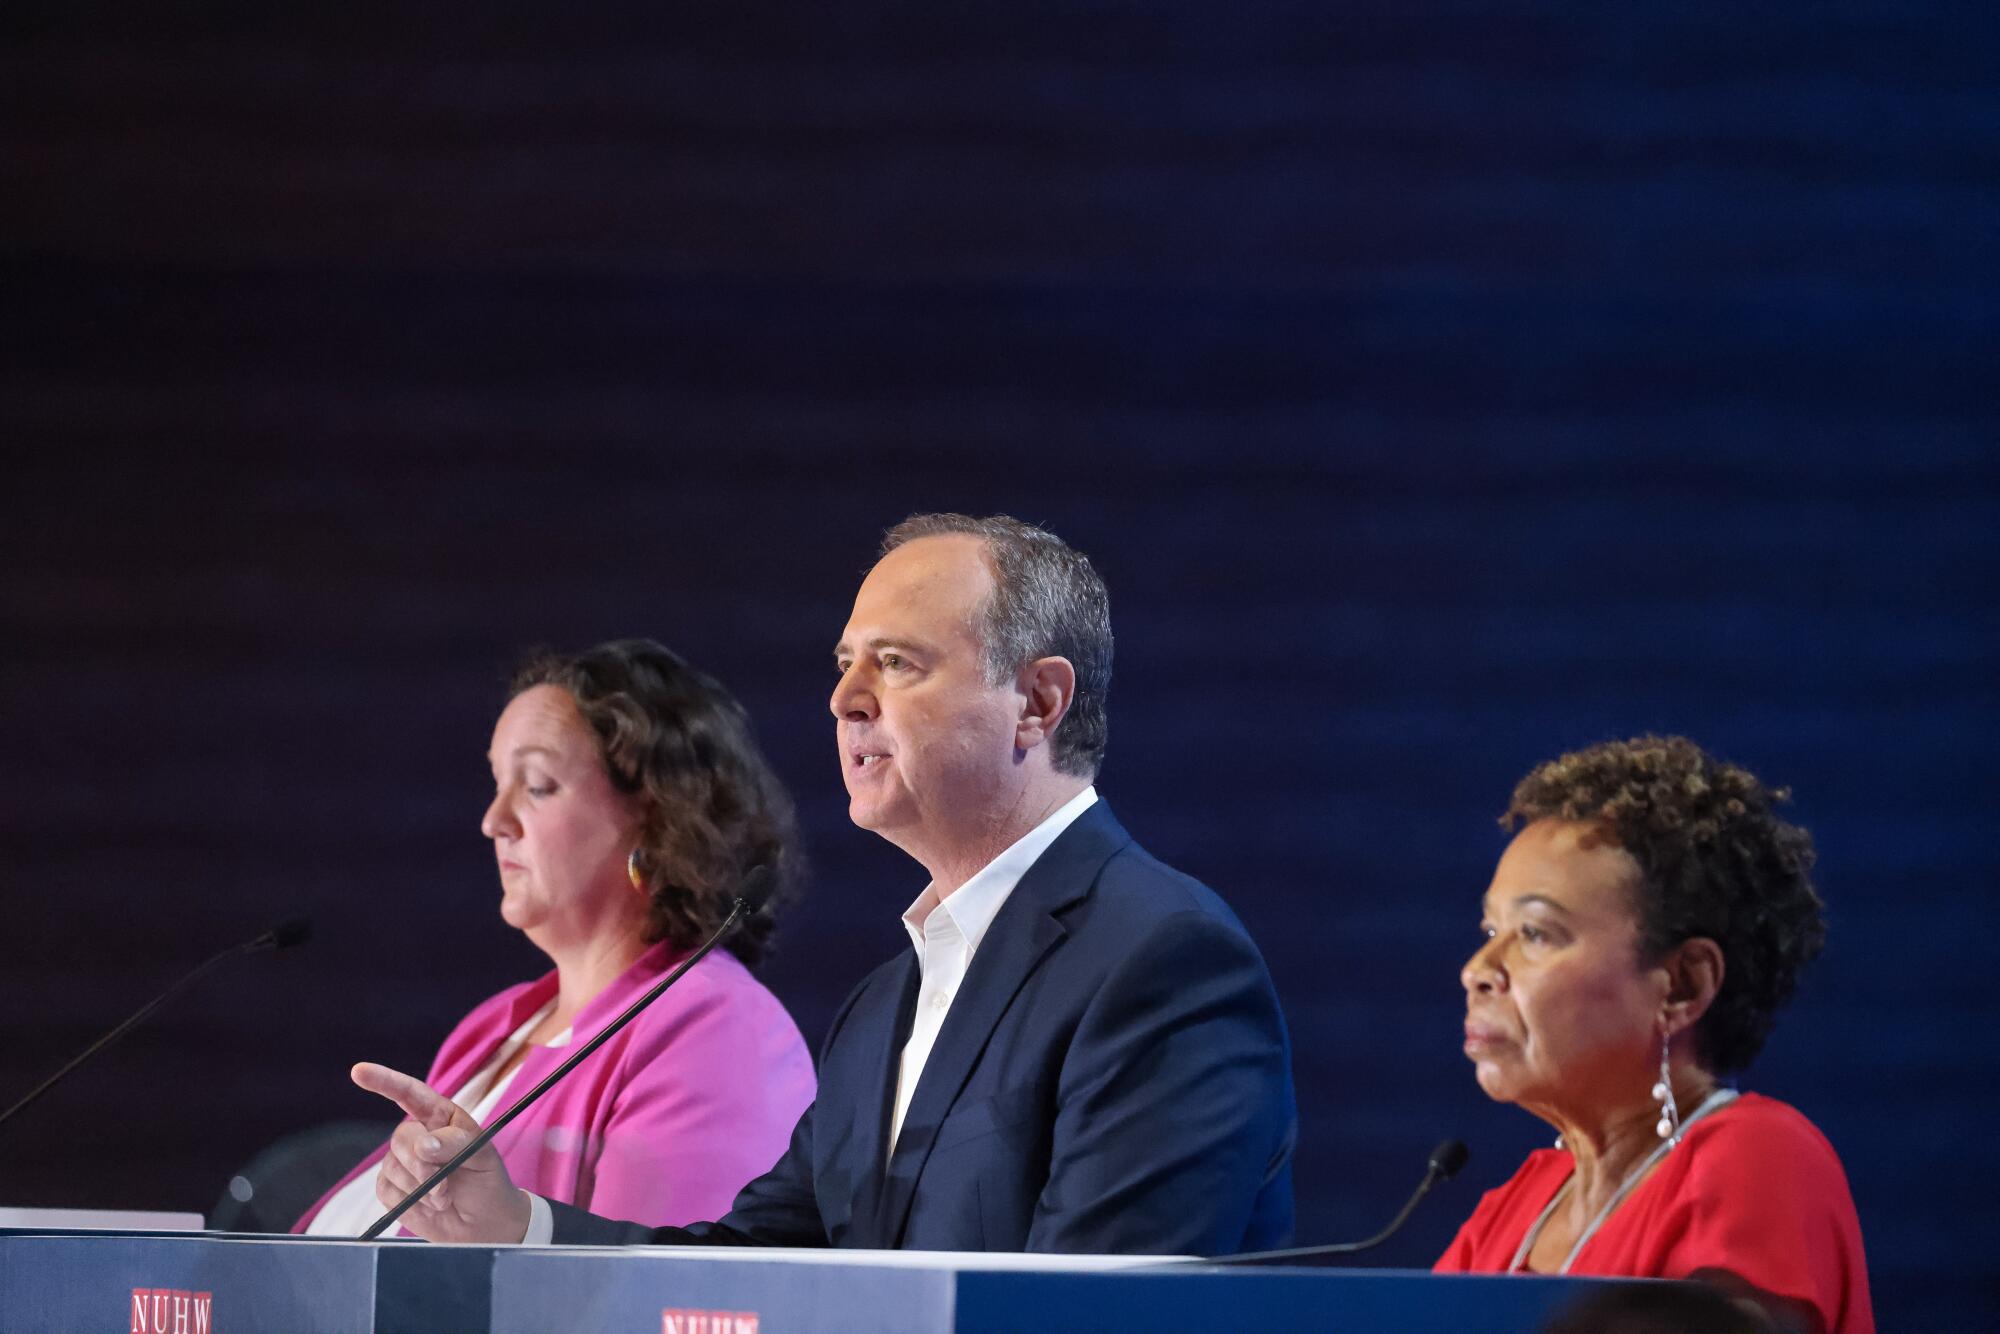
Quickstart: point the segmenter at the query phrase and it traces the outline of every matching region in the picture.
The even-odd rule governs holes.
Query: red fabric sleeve
[[[1653,1273],[1663,1277],[1693,1277],[1712,1270],[1732,1274],[1756,1288],[1817,1313],[1823,1329],[1840,1334],[1861,1334],[1874,1328],[1866,1296],[1858,1227],[1846,1180],[1831,1146],[1805,1118],[1782,1104],[1759,1099],[1715,1133],[1702,1138],[1685,1157],[1673,1188],[1652,1230]]]

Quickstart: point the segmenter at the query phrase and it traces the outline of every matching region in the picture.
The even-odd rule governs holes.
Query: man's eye
[[[1518,930],[1522,939],[1530,943],[1538,943],[1547,940],[1547,933],[1537,926],[1530,924],[1525,924]]]
[[[528,784],[525,789],[532,797],[546,797],[552,795],[556,789],[553,783],[547,784]]]
[[[884,667],[890,669],[900,669],[906,664],[899,654],[888,653],[883,655],[881,662]]]

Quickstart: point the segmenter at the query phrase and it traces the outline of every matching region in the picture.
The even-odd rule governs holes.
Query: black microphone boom
[[[213,968],[228,959],[265,950],[283,950],[306,942],[311,935],[310,921],[304,918],[292,918],[255,938],[216,954],[182,977],[0,1114],[1,1125],[39,1098],[86,1061],[142,1021],[166,1001]]]
[[[771,893],[775,880],[768,867],[759,865],[747,873],[725,920],[696,951],[633,1003],[511,1107],[481,1130],[467,1145],[359,1235],[363,1241],[376,1238],[573,1069],[657,999],[669,987],[712,950],[740,921],[761,910]]]
[[[270,930],[247,944],[244,949],[249,951],[268,947],[280,951],[309,942],[312,931],[310,919],[297,917],[282,921]]]
[[[1429,1157],[1425,1177],[1394,1218],[1378,1233],[1362,1241],[1239,1254],[1197,1261],[1215,1265],[1272,1263],[1359,1252],[1380,1245],[1396,1233],[1405,1223],[1417,1205],[1437,1183],[1449,1179],[1462,1169],[1469,1158],[1469,1148],[1458,1139],[1448,1139],[1435,1146]]]

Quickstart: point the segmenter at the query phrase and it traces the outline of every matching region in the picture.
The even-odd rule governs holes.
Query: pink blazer
[[[783,1153],[797,1121],[816,1095],[812,1060],[797,1028],[780,1003],[735,957],[718,948],[494,1139],[514,1183],[529,1191],[610,1217],[660,1226],[719,1218],[746,1182],[768,1170]],[[555,995],[558,976],[553,973],[502,992],[474,1009],[445,1040],[426,1082],[449,1096],[492,1056],[497,1046]],[[507,1106],[527,1092],[685,956],[664,942],[651,948],[577,1015],[568,1047],[532,1049],[507,1090]],[[293,1225],[301,1233],[336,1190],[381,1161],[387,1143],[356,1166]]]

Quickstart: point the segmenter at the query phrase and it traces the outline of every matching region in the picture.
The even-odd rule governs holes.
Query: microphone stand
[[[1455,1175],[1468,1159],[1469,1153],[1462,1141],[1448,1140],[1438,1145],[1430,1156],[1424,1178],[1393,1219],[1375,1235],[1360,1241],[1254,1252],[1208,1258],[1192,1258],[1161,1261],[1162,1265],[1226,1265],[1271,1263],[1358,1252],[1380,1245],[1400,1229],[1420,1202],[1436,1184]]]
[[[310,935],[309,924],[301,919],[286,922],[254,939],[225,949],[200,964],[76,1056],[24,1096],[0,1113],[1,1125],[35,1101],[94,1055],[137,1025],[163,1004],[218,965],[234,957],[267,949],[283,949],[304,942]]]

